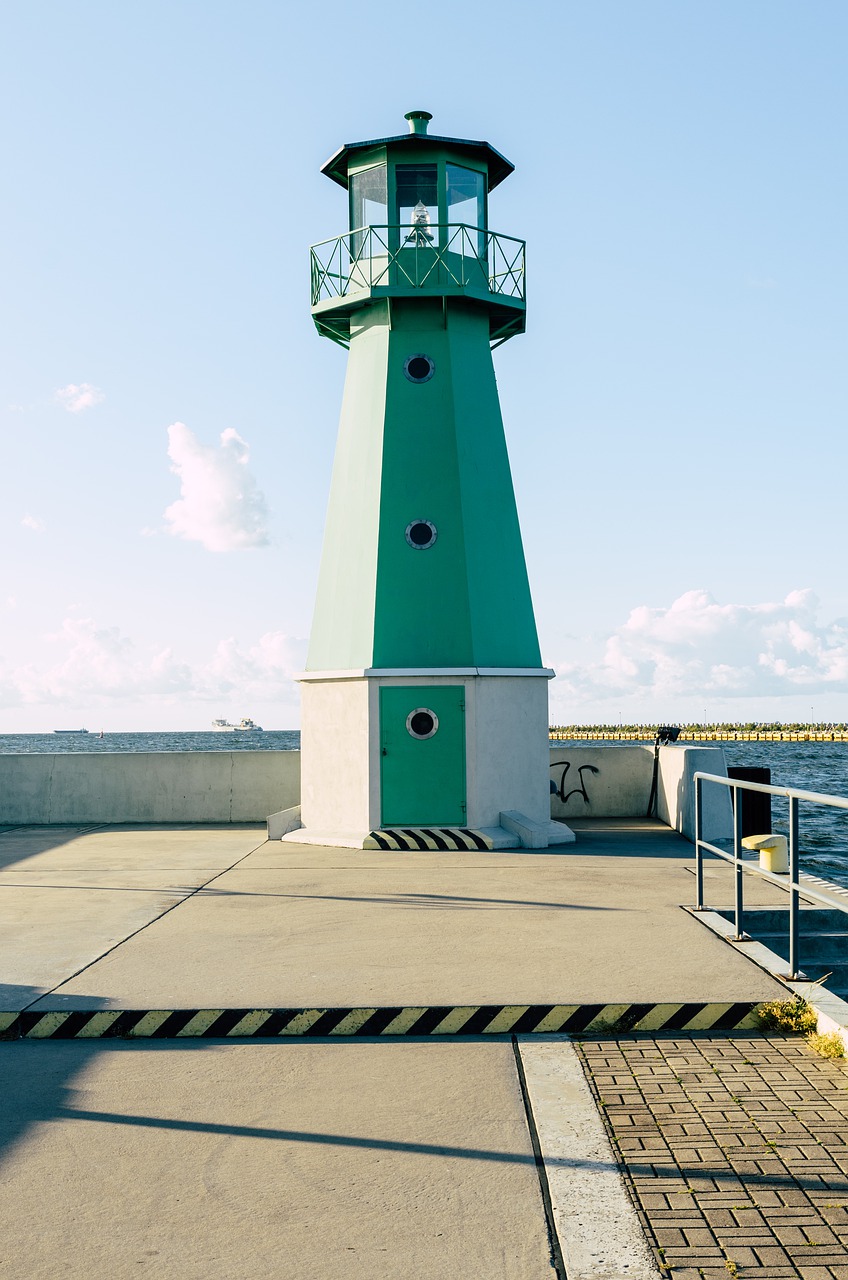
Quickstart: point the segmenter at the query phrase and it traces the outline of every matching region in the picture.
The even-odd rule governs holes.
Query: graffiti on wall
[[[600,775],[600,769],[596,766],[588,763],[578,766],[576,770],[577,785],[566,791],[566,779],[571,767],[571,761],[558,761],[551,764],[551,770],[561,770],[561,773],[558,786],[554,785],[555,793],[563,804],[567,803],[570,798],[575,795],[581,796],[586,805],[590,805],[591,801],[586,788],[586,780],[583,774]],[[572,775],[571,782],[575,781],[576,776]]]

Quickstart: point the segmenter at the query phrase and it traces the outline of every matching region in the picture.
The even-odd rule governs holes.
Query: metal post
[[[701,820],[702,808],[702,778],[696,778],[695,793],[695,837],[696,859],[696,910],[704,910],[703,902],[704,896],[703,873],[703,851],[700,843],[702,836]]]
[[[789,948],[789,961],[790,979],[797,980],[800,971],[799,954],[799,893],[797,888],[799,879],[799,802],[797,797],[789,796],[789,869],[790,873]]]
[[[743,920],[743,873],[741,857],[742,823],[742,808],[740,790],[735,784],[732,789],[734,794],[734,863],[735,885],[735,923],[736,935],[734,940],[741,941],[744,935]]]

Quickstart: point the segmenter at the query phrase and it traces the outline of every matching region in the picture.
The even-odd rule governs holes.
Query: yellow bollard
[[[762,869],[775,874],[785,874],[789,873],[788,840],[784,835],[773,833],[747,836],[742,839],[742,848],[759,852],[759,864]]]

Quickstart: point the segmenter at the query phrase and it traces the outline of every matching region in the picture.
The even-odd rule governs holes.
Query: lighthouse
[[[542,666],[491,352],[525,328],[525,246],[521,240],[488,230],[488,196],[514,169],[489,143],[429,134],[430,112],[411,111],[406,133],[343,145],[321,170],[348,194],[348,230],[311,248],[312,313],[318,332],[347,349],[347,370],[306,671],[300,674],[302,701],[300,826],[283,838],[295,841],[364,848],[429,849],[539,847],[574,839],[566,827],[550,821],[547,681],[554,673]]]

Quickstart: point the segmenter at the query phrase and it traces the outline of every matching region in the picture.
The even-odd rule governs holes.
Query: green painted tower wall
[[[307,663],[307,670],[361,669],[372,665],[383,442],[388,346],[388,302],[364,312],[375,321],[377,311],[383,312],[383,322],[372,323],[361,330],[351,345],[332,476],[319,577]]]
[[[477,666],[539,668],[541,661],[491,355],[489,321],[485,309],[463,299],[418,297],[385,301],[352,314],[349,362],[308,661],[308,670]],[[439,532],[434,546],[417,551],[406,542],[405,527],[415,519],[431,520]],[[427,354],[436,366],[431,380],[412,384],[404,375],[404,361],[413,354]]]

